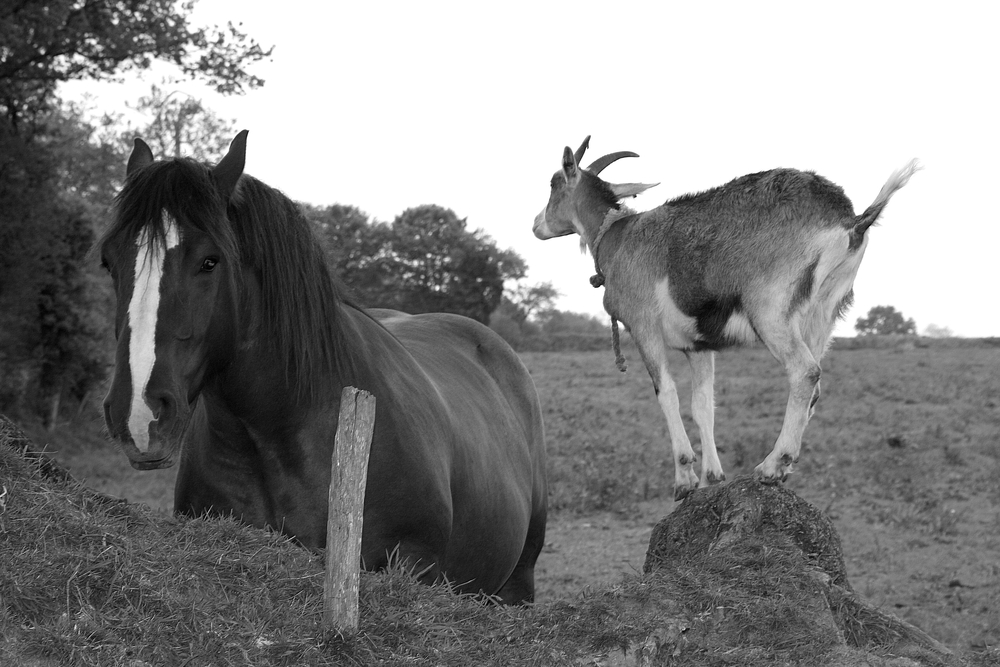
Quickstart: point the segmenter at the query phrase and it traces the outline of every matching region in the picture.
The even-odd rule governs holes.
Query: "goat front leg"
[[[702,465],[700,483],[702,487],[720,483],[726,479],[718,454],[714,434],[714,397],[715,353],[711,351],[687,352],[687,357],[692,369],[692,415],[699,429],[701,439]]]
[[[649,353],[648,346],[639,348],[653,383],[658,402],[666,419],[672,448],[675,470],[674,499],[681,500],[697,488],[699,479],[693,468],[697,458],[685,430],[681,416],[678,394],[675,384],[668,370],[665,351],[660,347]]]
[[[775,355],[785,366],[790,388],[783,424],[777,440],[770,454],[755,469],[755,477],[764,483],[776,483],[784,480],[799,457],[803,433],[811,415],[817,394],[822,369],[800,336],[794,332],[786,341],[773,346],[773,341],[765,340]]]

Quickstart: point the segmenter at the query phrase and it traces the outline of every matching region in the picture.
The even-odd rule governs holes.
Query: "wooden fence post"
[[[358,605],[360,557],[363,522],[363,509],[369,454],[374,425],[376,400],[369,392],[346,386],[342,391],[340,412],[332,463],[331,481],[329,491],[324,592],[324,625],[344,635],[356,634],[358,626]]]

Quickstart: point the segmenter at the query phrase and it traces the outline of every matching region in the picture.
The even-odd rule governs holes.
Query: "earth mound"
[[[960,664],[947,647],[916,627],[870,605],[855,592],[848,581],[840,540],[831,520],[825,514],[781,485],[764,485],[747,475],[727,484],[699,489],[653,528],[644,566],[644,574],[675,576],[676,569],[701,566],[708,570],[731,568],[734,591],[729,591],[726,604],[716,607],[716,623],[737,627],[762,611],[761,601],[771,601],[769,614],[773,627],[760,630],[774,632],[774,641],[799,641],[811,645],[847,646],[907,660],[904,664],[949,665]]]

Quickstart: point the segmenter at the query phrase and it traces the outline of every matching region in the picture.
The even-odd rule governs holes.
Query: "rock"
[[[831,520],[819,510],[781,485],[765,485],[748,476],[742,476],[727,484],[697,489],[653,529],[644,565],[644,573],[653,573],[682,563],[695,566],[712,558],[712,567],[718,568],[718,561],[732,555],[733,567],[746,567],[749,562],[741,552],[749,546],[779,553],[790,548],[799,552],[799,556],[782,561],[782,566],[799,568],[800,572],[789,572],[801,581],[813,581],[822,593],[819,602],[806,591],[802,598],[803,614],[808,613],[819,627],[829,626],[828,636],[838,643],[890,656],[914,660],[915,664],[942,665],[959,664],[950,650],[916,627],[872,606],[854,592],[847,578],[840,539]]]

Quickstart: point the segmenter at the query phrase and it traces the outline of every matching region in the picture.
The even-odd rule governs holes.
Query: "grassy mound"
[[[361,631],[345,639],[322,626],[322,559],[281,537],[227,520],[175,520],[83,487],[40,454],[8,420],[0,419],[0,665],[185,665],[366,665],[389,664],[466,665],[632,665],[636,664],[715,665],[810,664],[855,665],[919,664],[847,647],[835,626],[815,621],[824,601],[799,549],[792,544],[745,540],[729,556],[713,559],[680,559],[653,574],[627,577],[616,587],[586,591],[574,599],[511,609],[456,595],[445,586],[422,587],[402,568],[361,576]]]
[[[857,595],[848,580],[840,539],[830,518],[785,487],[759,483],[747,474],[727,484],[698,489],[677,509],[654,526],[643,572],[653,572],[679,561],[693,563],[706,570],[725,568],[737,571],[746,602],[738,607],[752,606],[770,598],[781,602],[773,611],[763,610],[765,620],[785,625],[786,642],[803,647],[842,643],[855,647],[919,659],[929,664],[957,664],[951,651],[922,630],[876,608]],[[749,550],[771,551],[784,564],[777,576],[769,579],[767,574],[772,565],[764,560],[752,563],[743,555]],[[740,627],[753,625],[756,613],[730,623]],[[778,639],[780,628],[774,625],[773,641]]]

